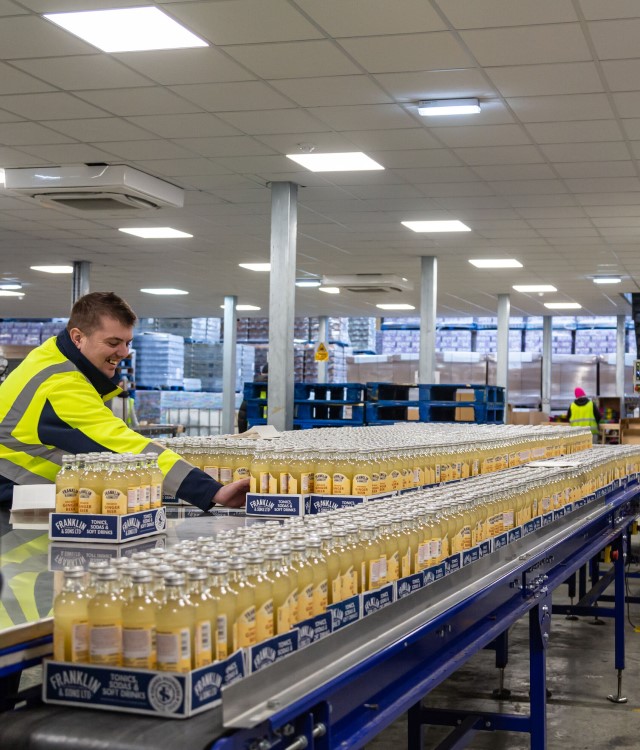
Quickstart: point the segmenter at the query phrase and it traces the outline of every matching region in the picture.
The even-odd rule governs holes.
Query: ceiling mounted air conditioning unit
[[[93,214],[115,213],[120,215],[136,213],[140,211],[165,207],[182,207],[184,203],[184,190],[176,186],[126,165],[80,165],[67,167],[5,168],[5,189],[16,195],[30,198],[46,206],[64,209],[76,213]]]
[[[348,291],[357,292],[380,293],[412,291],[414,285],[405,278],[392,274],[353,274],[355,275],[333,276],[324,276],[322,280],[323,286],[334,286]]]

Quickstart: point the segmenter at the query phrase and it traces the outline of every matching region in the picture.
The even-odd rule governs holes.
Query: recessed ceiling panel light
[[[537,285],[513,285],[513,289],[519,292],[528,293],[534,293],[557,292],[557,288],[552,285],[544,284]]]
[[[172,288],[143,288],[139,290],[144,293],[156,295],[164,295],[168,296],[173,295],[186,295],[190,293],[188,291]]]
[[[260,272],[269,272],[271,269],[271,263],[239,263],[239,267],[249,270]]]
[[[443,221],[402,221],[401,224],[415,232],[430,232],[434,233],[447,232],[467,232],[472,230],[460,220],[447,220]]]
[[[337,294],[341,293],[339,287],[325,286],[327,287],[321,287],[320,286],[319,291],[329,294]]]
[[[343,153],[322,153],[300,154],[287,154],[287,158],[292,160],[313,172],[365,171],[378,170],[382,170],[385,168],[362,152],[345,152]]]
[[[0,285],[0,290],[18,290],[22,289],[22,285],[18,283],[3,283],[1,284]]]
[[[515,259],[508,259],[470,259],[469,262],[477,268],[486,269],[509,268],[519,268],[523,267],[521,263]]]
[[[469,98],[465,99],[430,100],[424,101],[420,101],[418,105],[418,111],[421,116],[445,116],[471,114],[480,113],[481,109],[477,98]]]
[[[572,309],[581,309],[582,306],[578,303],[574,302],[545,302],[544,306],[549,309],[567,310]]]
[[[31,270],[55,274],[69,274],[73,272],[73,266],[67,265],[39,265],[35,266],[30,266]]]
[[[413,310],[416,308],[412,305],[403,303],[384,303],[380,304],[377,304],[376,307],[383,310]]]
[[[309,288],[316,288],[321,286],[321,281],[317,279],[297,279],[295,283],[296,287]]]
[[[5,170],[4,168],[0,168],[0,185],[5,185]]]
[[[257,311],[261,310],[261,307],[249,304],[239,304],[235,306],[237,311]],[[220,305],[221,308],[224,309],[226,305]]]
[[[168,227],[143,227],[139,228],[119,228],[119,231],[138,237],[146,239],[163,239],[186,238],[192,238],[193,235]]]
[[[596,284],[616,284],[621,283],[622,279],[620,278],[622,277],[611,276],[607,277],[594,277],[592,281]]]
[[[24,292],[14,291],[4,289],[0,289],[0,296],[5,297],[23,297],[25,296]]]
[[[209,46],[207,42],[196,36],[159,9],[152,7],[132,8],[45,14],[44,17],[104,52],[118,52],[203,47]]]

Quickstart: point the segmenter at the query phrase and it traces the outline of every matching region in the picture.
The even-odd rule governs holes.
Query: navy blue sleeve
[[[180,499],[185,500],[205,511],[209,510],[212,507],[214,496],[223,485],[215,480],[200,469],[194,467],[187,475],[181,483],[176,494]]]

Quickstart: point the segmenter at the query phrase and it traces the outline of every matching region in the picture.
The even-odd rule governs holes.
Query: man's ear
[[[80,348],[84,335],[79,328],[75,327],[70,330],[69,334],[72,341],[77,348]]]

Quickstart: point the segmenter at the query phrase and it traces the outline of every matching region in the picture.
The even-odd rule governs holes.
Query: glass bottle
[[[122,636],[123,666],[150,669],[155,669],[157,657],[156,650],[156,603],[153,596],[152,583],[153,579],[150,570],[138,569],[132,575],[132,596],[122,605]]]
[[[93,664],[118,666],[122,664],[122,600],[119,595],[117,570],[111,566],[97,572],[96,593],[88,604],[89,661]]]
[[[85,571],[81,566],[65,567],[63,588],[54,600],[53,609],[53,655],[55,660],[86,664],[89,660],[88,641],[88,599],[84,590],[84,583]]]
[[[208,577],[207,571],[202,568],[190,567],[186,572],[188,584],[187,595],[194,608],[194,635],[192,664],[195,669],[211,663],[217,658],[217,650],[215,642],[215,635],[217,627],[217,613],[216,600],[209,594],[207,581]]]
[[[195,618],[194,607],[183,593],[185,579],[183,574],[172,571],[164,575],[164,596],[161,602],[157,605],[156,614],[157,654],[157,670],[164,671],[186,673],[192,669],[192,649]]]
[[[62,466],[56,477],[56,501],[55,510],[59,513],[78,513],[79,475],[74,455],[66,454],[62,456]]]

